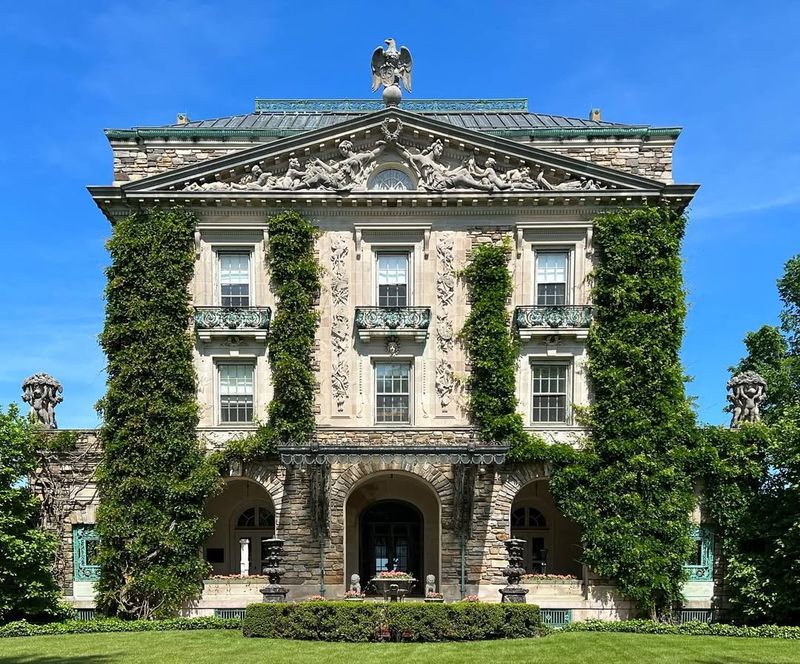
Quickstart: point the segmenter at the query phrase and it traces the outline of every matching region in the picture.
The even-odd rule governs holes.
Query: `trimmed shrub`
[[[261,603],[248,606],[243,623],[243,632],[246,637],[280,638],[306,640],[362,642],[377,640],[383,620],[380,605],[372,603],[336,602],[332,601],[314,601],[298,603]]]
[[[588,632],[608,632],[650,634],[692,635],[705,636],[717,636],[751,638],[765,638],[800,639],[800,627],[771,625],[751,626],[743,626],[719,623],[691,622],[677,624],[646,620],[609,621],[593,620],[588,620],[567,625],[559,631]]]
[[[250,637],[279,638],[330,641],[378,641],[383,640],[425,642],[481,640],[490,639],[532,637],[542,634],[539,607],[532,605],[461,603],[448,604],[398,603],[356,603],[337,601],[316,601],[312,602],[277,604],[255,604],[248,606],[243,625],[244,635]]]
[[[33,624],[23,620],[9,623],[0,627],[0,638],[7,637],[97,633],[158,631],[181,631],[223,629],[228,630],[239,629],[243,623],[239,618],[227,619],[212,617],[201,617],[199,618],[178,618],[162,620],[125,620],[113,618],[82,621],[78,620],[69,620],[57,623]]]

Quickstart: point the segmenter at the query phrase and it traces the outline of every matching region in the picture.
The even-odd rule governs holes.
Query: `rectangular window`
[[[250,307],[250,254],[246,252],[219,254],[220,280],[220,302],[222,307]]]
[[[99,537],[93,524],[75,524],[72,529],[73,541],[73,576],[75,581],[96,581],[99,577],[100,570],[98,558]]]
[[[710,527],[703,525],[693,525],[691,535],[694,544],[692,553],[689,559],[684,566],[688,573],[688,581],[710,581],[713,577],[714,553],[714,535],[713,531]]]
[[[377,257],[378,287],[378,307],[403,307],[408,306],[409,283],[409,253],[380,253]]]
[[[403,363],[381,363],[375,365],[376,379],[376,422],[381,423],[410,423],[410,365]]]
[[[254,366],[247,364],[220,364],[219,369],[220,418],[222,423],[248,423],[253,421],[254,397]]]
[[[568,252],[536,252],[535,262],[536,306],[559,306],[567,304],[568,264]]]
[[[532,421],[547,423],[568,423],[568,368],[567,364],[542,363],[532,365]]]

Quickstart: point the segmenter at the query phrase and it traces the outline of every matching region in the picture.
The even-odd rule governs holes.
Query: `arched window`
[[[387,168],[377,173],[373,178],[369,187],[371,190],[402,191],[415,189],[414,183],[409,175],[398,169]]]
[[[274,514],[266,508],[260,507],[250,507],[242,512],[238,518],[236,528],[249,529],[274,528]]]
[[[547,523],[543,514],[537,509],[533,507],[521,507],[512,511],[511,522],[512,527],[519,528],[534,528],[547,529]]]

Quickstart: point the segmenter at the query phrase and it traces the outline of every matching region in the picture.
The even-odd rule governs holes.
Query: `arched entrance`
[[[419,578],[422,573],[423,529],[423,519],[419,509],[404,501],[394,500],[377,501],[364,509],[360,517],[361,527],[360,575],[362,579],[371,579],[380,571],[399,571],[409,573]]]
[[[549,491],[547,480],[542,479],[528,484],[517,493],[512,505],[510,517],[510,528],[511,536],[526,541],[524,564],[527,573],[581,576],[580,550],[580,530],[576,524],[566,519],[556,505]]]
[[[353,573],[359,573],[364,588],[376,573],[390,568],[411,573],[419,581],[412,593],[421,594],[424,589],[424,579],[430,573],[440,578],[440,504],[436,492],[425,480],[411,473],[398,471],[378,472],[365,478],[352,489],[345,502],[345,584]]]
[[[206,560],[212,565],[212,573],[216,575],[261,574],[263,565],[264,541],[275,536],[275,510],[269,495],[261,485],[250,480],[237,478],[227,482],[223,491],[209,500],[205,509],[206,515],[216,518],[214,532],[206,542],[204,550]]]

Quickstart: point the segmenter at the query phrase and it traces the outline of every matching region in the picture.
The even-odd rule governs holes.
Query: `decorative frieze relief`
[[[455,292],[454,249],[454,232],[449,231],[438,234],[436,249],[437,257],[437,277],[436,281],[437,299],[437,319],[436,328],[437,360],[435,372],[435,383],[437,396],[442,412],[446,413],[452,400],[455,384],[451,362],[448,357],[454,343],[454,335],[451,310]]]
[[[382,140],[374,140],[358,147],[349,139],[339,141],[335,156],[326,161],[318,157],[309,158],[303,163],[293,154],[286,157],[285,165],[276,172],[263,170],[261,162],[250,165],[248,173],[236,176],[236,169],[216,174],[213,181],[200,180],[187,183],[182,187],[186,192],[241,191],[327,191],[344,193],[366,191],[370,174],[382,163],[393,164],[402,163],[416,178],[415,188],[422,191],[437,192],[469,190],[478,192],[587,191],[606,189],[606,185],[592,178],[576,176],[563,170],[550,169],[547,175],[544,166],[536,166],[535,170],[521,162],[513,168],[502,168],[495,156],[487,156],[480,165],[474,154],[453,159],[445,156],[445,144],[441,138],[432,138],[427,147],[417,148],[400,141],[405,128],[399,119],[387,118],[381,127]],[[276,157],[276,165],[282,160]]]
[[[349,394],[349,383],[350,369],[347,360],[347,351],[351,344],[351,323],[348,316],[349,306],[349,284],[347,272],[347,259],[349,251],[348,239],[349,233],[331,233],[331,299],[333,310],[331,326],[331,387],[337,413],[343,413]]]

